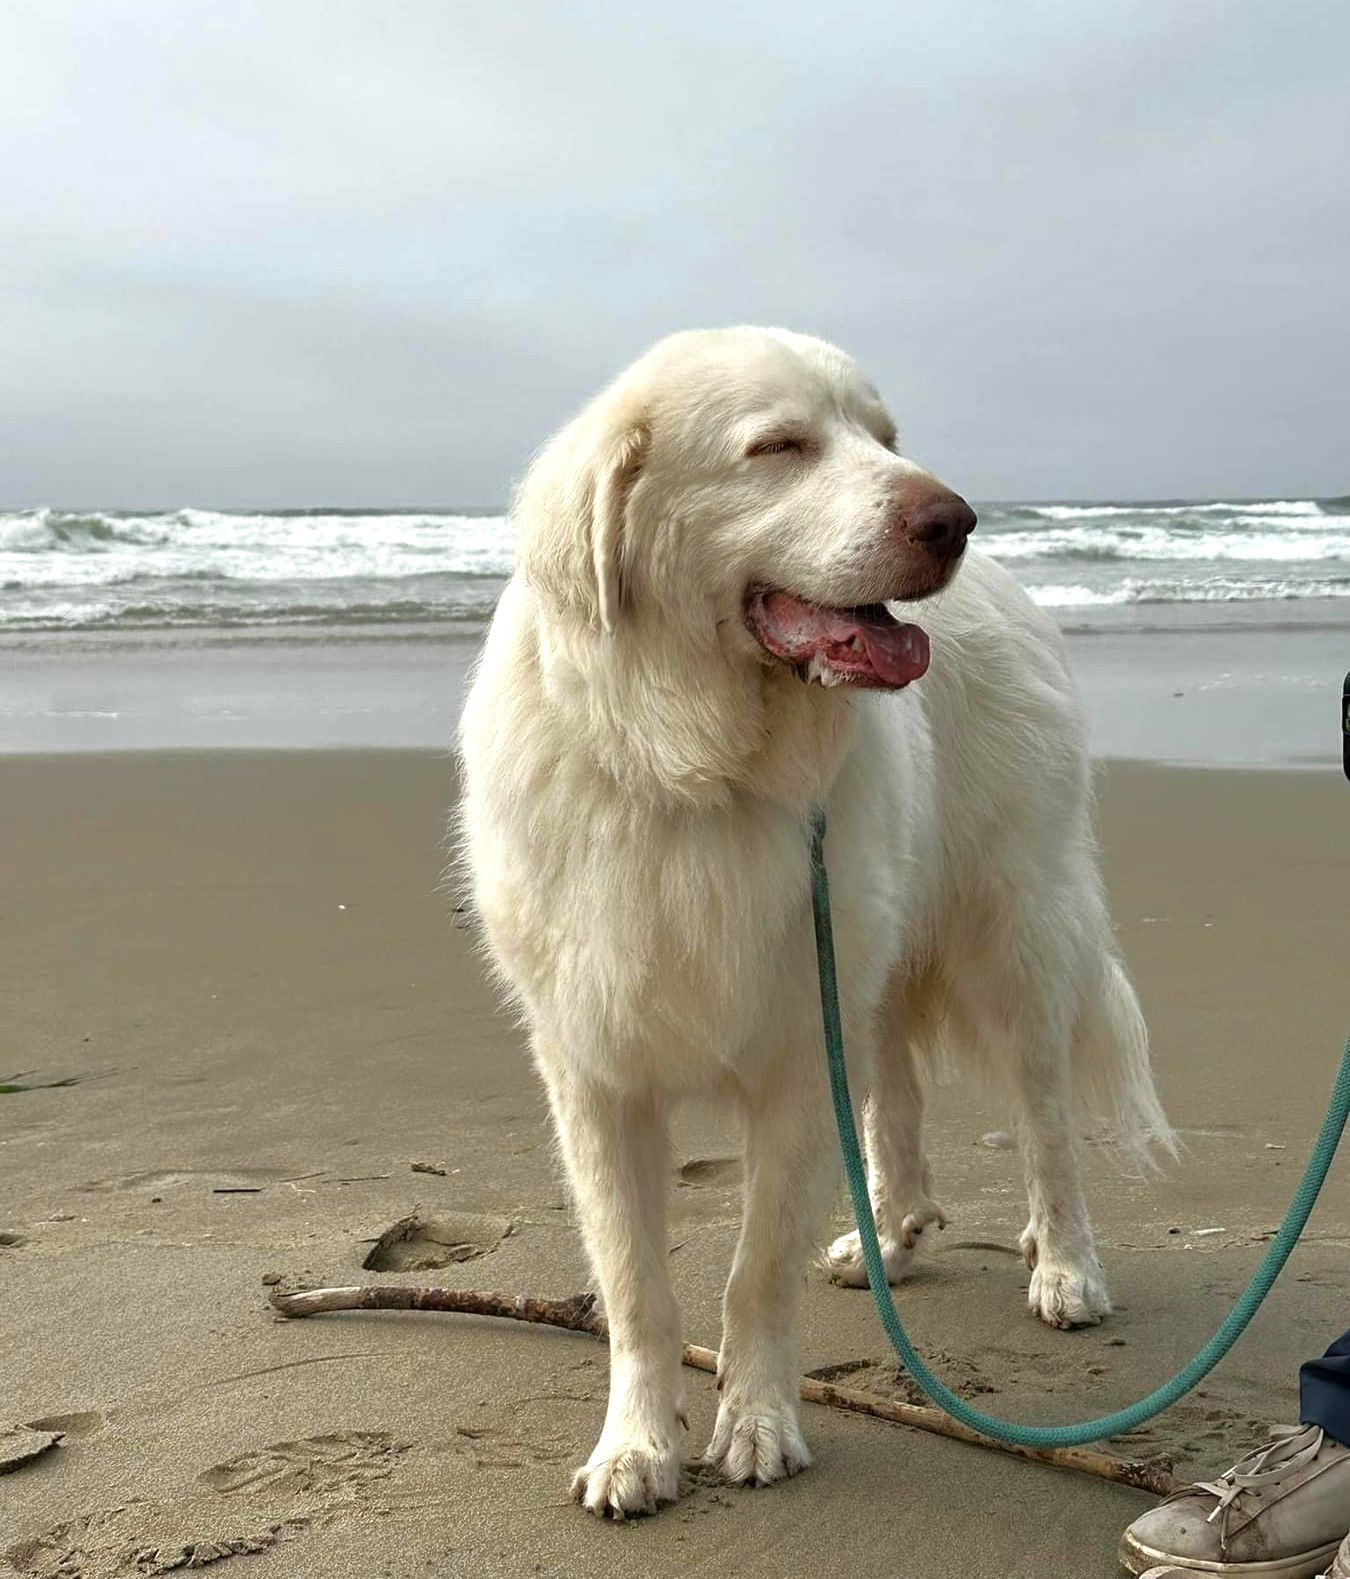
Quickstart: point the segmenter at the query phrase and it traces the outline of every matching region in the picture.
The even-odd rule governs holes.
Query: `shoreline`
[[[158,749],[451,749],[462,699],[482,640],[482,626],[449,628],[283,630],[237,638],[226,631],[0,637],[0,756]],[[1350,632],[1324,620],[1307,618],[1282,626],[1197,625],[1189,619],[1137,629],[1115,623],[1065,629],[1070,661],[1085,698],[1094,757],[1194,766],[1340,768],[1340,694],[1350,657]]]

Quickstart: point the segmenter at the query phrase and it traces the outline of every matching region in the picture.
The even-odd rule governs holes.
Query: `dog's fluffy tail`
[[[1098,990],[1087,997],[1079,1021],[1074,1052],[1075,1084],[1084,1107],[1105,1126],[1133,1160],[1152,1165],[1177,1155],[1176,1139],[1157,1095],[1152,1074],[1147,1030],[1137,997],[1121,963],[1113,953],[1105,953]]]

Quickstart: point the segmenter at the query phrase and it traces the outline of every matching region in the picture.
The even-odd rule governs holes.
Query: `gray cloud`
[[[1335,0],[1269,6],[1258,0],[899,4],[526,3],[473,4],[11,0],[0,16],[0,192],[8,235],[0,262],[0,504],[495,503],[544,434],[652,338],[687,324],[774,321],[831,336],[856,354],[895,406],[909,450],[974,497],[1312,493],[1350,490],[1344,452],[1350,204],[1342,171],[1350,126],[1350,11]]]

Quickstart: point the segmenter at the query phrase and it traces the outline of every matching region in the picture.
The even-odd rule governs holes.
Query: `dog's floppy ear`
[[[520,535],[521,564],[527,580],[560,606],[583,612],[588,622],[611,634],[617,626],[624,602],[625,525],[632,485],[640,471],[651,435],[645,416],[633,403],[612,398],[595,403],[555,436],[536,459],[518,491],[514,512]]]
[[[591,526],[592,558],[600,623],[606,634],[613,634],[624,601],[623,562],[625,543],[625,521],[630,490],[640,468],[650,435],[645,423],[637,422],[625,429],[600,462],[594,481]]]

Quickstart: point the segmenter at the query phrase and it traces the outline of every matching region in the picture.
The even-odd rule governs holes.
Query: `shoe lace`
[[[1208,1523],[1219,1522],[1221,1544],[1226,1546],[1226,1539],[1229,1510],[1236,1506],[1240,1509],[1243,1496],[1277,1483],[1311,1463],[1321,1450],[1324,1434],[1319,1426],[1275,1426],[1268,1442],[1244,1457],[1212,1482],[1196,1482],[1196,1488],[1216,1497],[1216,1506],[1208,1516]]]

